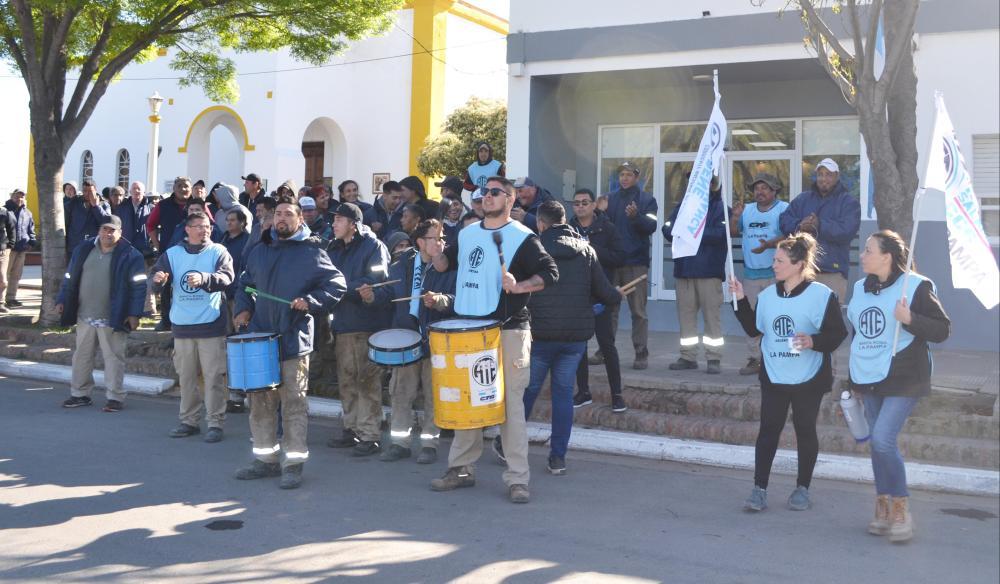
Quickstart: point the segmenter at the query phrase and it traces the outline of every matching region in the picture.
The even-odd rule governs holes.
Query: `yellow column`
[[[455,0],[410,0],[409,5],[413,11],[413,43],[409,167],[410,174],[418,176],[424,181],[429,193],[434,190],[426,177],[421,174],[417,166],[417,157],[424,145],[426,138],[437,133],[440,129],[443,115],[445,83],[445,54],[448,10],[453,6]]]
[[[41,223],[40,210],[40,206],[38,197],[35,172],[34,167],[34,150],[33,137],[29,136],[27,183],[25,186],[26,194],[26,204],[35,219],[37,228],[36,235],[40,235],[40,227]]]

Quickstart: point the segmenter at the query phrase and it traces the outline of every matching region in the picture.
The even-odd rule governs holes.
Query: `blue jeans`
[[[868,422],[871,434],[871,456],[877,494],[895,497],[908,497],[905,466],[897,444],[897,437],[919,398],[911,397],[880,396],[864,392],[863,397],[865,416]]]
[[[551,387],[552,408],[551,419],[550,456],[565,458],[573,422],[573,395],[576,370],[586,351],[587,342],[564,342],[534,341],[531,348],[530,379],[523,398],[526,418],[530,417],[533,405],[549,372],[552,374]]]

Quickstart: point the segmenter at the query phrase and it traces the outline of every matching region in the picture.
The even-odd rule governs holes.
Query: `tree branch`
[[[854,72],[856,78],[860,78],[864,73],[864,64],[866,60],[866,53],[862,42],[861,29],[862,31],[856,0],[848,0],[848,11],[850,16],[852,29],[852,36],[854,48]],[[870,44],[868,49],[872,50],[873,48]]]
[[[888,31],[889,23],[885,20],[883,24],[886,30],[886,41],[892,40],[890,45],[886,45],[886,59],[885,68],[881,77],[876,83],[876,91],[885,94],[891,86],[900,64],[903,60],[903,53],[908,43],[912,43],[912,32],[914,28],[919,2],[909,1],[894,3],[903,5],[906,9],[903,15],[903,21],[897,29],[892,30],[891,40]],[[901,30],[903,34],[898,34]]]
[[[55,31],[53,31],[45,49],[47,54],[43,64],[43,73],[50,84],[54,81],[53,76],[60,68],[56,67],[59,61],[59,57],[64,51],[64,46],[71,26],[80,10],[80,5],[68,7]]]
[[[869,10],[871,14],[868,30],[866,37],[866,44],[870,48],[865,56],[864,71],[870,72],[874,79],[874,60],[876,52],[875,46],[877,42],[878,28],[879,19],[880,19],[883,7],[883,0],[873,0]]]
[[[96,43],[82,66],[73,94],[64,115],[63,119],[72,120],[77,116],[78,110],[93,76],[98,66],[100,59],[106,48],[113,30],[114,14],[109,13],[102,24],[101,32]]]
[[[812,34],[814,28],[819,29],[820,35],[827,39],[826,44],[830,46],[843,62],[849,62],[853,60],[852,55],[844,48],[828,26],[818,14],[812,4],[811,0],[800,0],[799,3],[805,13],[811,25],[810,30]]]
[[[839,70],[834,68],[825,52],[822,38],[818,32],[811,29],[810,34],[811,41],[817,52],[819,63],[837,85],[847,103],[853,106],[856,104],[857,94],[856,90],[851,80],[845,79]]]

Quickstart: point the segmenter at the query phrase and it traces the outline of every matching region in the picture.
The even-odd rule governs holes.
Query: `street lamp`
[[[151,123],[151,142],[148,156],[147,179],[147,188],[151,195],[156,195],[157,189],[158,138],[160,117],[159,112],[164,98],[160,96],[157,91],[147,99],[150,108],[151,114],[148,118]]]

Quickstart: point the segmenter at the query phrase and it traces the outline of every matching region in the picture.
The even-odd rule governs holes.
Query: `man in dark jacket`
[[[10,311],[5,305],[3,300],[8,284],[8,271],[11,259],[12,249],[16,241],[16,229],[15,216],[6,205],[0,208],[0,314],[5,314]]]
[[[436,201],[429,199],[422,181],[417,176],[407,176],[399,182],[402,189],[402,203],[407,204],[413,204],[419,206],[423,211],[423,219],[440,218],[440,204]]]
[[[109,216],[99,227],[99,236],[93,240],[87,240],[78,245],[73,253],[56,301],[56,309],[61,315],[60,324],[65,327],[76,325],[76,346],[72,360],[71,397],[63,402],[63,407],[72,408],[92,405],[90,395],[94,385],[95,353],[99,345],[103,359],[107,399],[104,412],[116,412],[122,409],[125,396],[123,385],[125,366],[127,334],[138,327],[143,305],[147,278],[142,256],[121,234],[121,220],[116,216]]]
[[[354,203],[343,203],[337,208],[333,227],[335,239],[330,248],[330,258],[345,275],[347,290],[343,298],[333,311],[332,329],[335,336],[335,355],[340,396],[343,404],[343,431],[340,438],[331,438],[327,446],[339,448],[352,447],[354,456],[366,456],[379,452],[382,414],[381,369],[368,360],[368,339],[372,333],[388,328],[390,314],[383,307],[376,305],[369,286],[386,280],[389,266],[389,253],[385,246],[363,222],[362,210]]]
[[[266,192],[262,185],[261,178],[255,173],[249,173],[248,175],[241,177],[244,181],[245,190],[239,195],[239,203],[250,210],[251,216],[257,218],[256,210],[257,206],[266,196]]]
[[[286,199],[280,202],[274,213],[274,236],[269,242],[256,245],[250,252],[237,291],[234,324],[237,328],[248,326],[250,332],[278,333],[282,385],[275,391],[250,392],[250,424],[255,459],[251,465],[236,472],[236,479],[249,480],[281,475],[280,488],[289,489],[300,487],[303,463],[308,459],[307,433],[308,417],[307,399],[309,356],[314,348],[313,315],[327,312],[339,302],[345,291],[344,277],[303,223],[300,209],[294,200]],[[290,299],[289,303],[252,295],[246,290],[248,286],[274,297]],[[280,443],[277,438],[277,418],[280,407],[283,433]],[[279,453],[285,454],[279,468]]]
[[[386,242],[391,235],[401,229],[400,222],[404,206],[401,202],[402,196],[402,189],[397,181],[388,181],[383,184],[383,192],[365,214],[365,224],[369,226],[379,239]]]
[[[94,182],[90,179],[85,179],[82,184],[82,196],[70,198],[64,197],[64,219],[66,230],[67,253],[71,253],[83,240],[96,236],[99,228],[107,218],[111,216],[111,211],[107,203],[101,200]]]
[[[625,264],[616,269],[612,281],[617,287],[644,275],[648,275],[650,259],[650,235],[655,231],[657,222],[657,204],[654,197],[640,189],[638,185],[639,168],[631,163],[626,162],[618,168],[620,188],[607,196],[607,217],[618,229],[625,252]],[[632,340],[635,351],[634,369],[646,369],[648,365],[648,320],[646,314],[647,295],[645,282],[633,293],[628,295],[628,303],[631,315]],[[615,332],[618,324],[618,307],[614,307],[610,316]]]
[[[537,208],[539,238],[545,250],[556,262],[559,273],[558,281],[531,296],[528,303],[532,324],[531,368],[530,379],[523,397],[526,418],[530,418],[531,410],[546,378],[551,372],[552,425],[548,471],[559,476],[566,472],[565,459],[573,421],[573,392],[575,372],[586,351],[587,341],[594,333],[593,299],[606,305],[620,304],[623,295],[610,284],[592,247],[566,223],[564,207],[556,201],[547,201]]]
[[[431,464],[437,460],[439,430],[434,420],[432,385],[432,367],[427,339],[428,325],[453,314],[456,272],[439,272],[432,267],[431,260],[445,250],[441,221],[432,219],[419,223],[412,236],[417,247],[409,248],[390,266],[389,280],[400,280],[395,284],[374,289],[375,303],[393,312],[392,328],[415,330],[422,335],[424,358],[413,364],[393,368],[390,384],[392,412],[390,434],[392,444],[379,455],[382,461],[392,462],[411,456],[411,424],[413,417],[413,402],[422,389],[423,395],[424,411],[420,437],[421,448],[417,464]],[[393,299],[417,297],[405,302],[392,302]],[[367,296],[368,290],[362,290],[363,296]]]
[[[4,312],[7,307],[18,307],[23,304],[15,299],[28,250],[36,245],[35,225],[32,213],[25,204],[26,195],[23,190],[15,189],[11,194],[9,200],[5,203],[4,208],[10,216],[13,223],[12,238],[8,242],[10,249],[7,263],[4,267],[3,256],[4,251],[0,250],[0,313]],[[2,235],[7,235],[5,224]],[[3,292],[6,285],[6,293]]]
[[[673,370],[697,369],[699,336],[698,331],[698,311],[702,312],[705,331],[701,338],[707,359],[706,374],[720,374],[724,342],[721,326],[722,283],[725,278],[725,265],[728,249],[726,234],[725,213],[718,178],[713,178],[710,188],[708,208],[703,235],[696,255],[675,259],[673,271],[676,282],[676,303],[680,328],[680,357],[668,367]],[[666,241],[672,241],[672,229],[681,206],[678,202],[662,229]]]
[[[520,177],[513,182],[517,193],[517,201],[511,212],[511,217],[519,221],[537,234],[536,215],[537,210],[544,202],[553,200],[552,195],[545,189],[539,186],[529,177]]]
[[[157,202],[147,219],[146,230],[154,253],[163,253],[169,246],[169,241],[178,226],[182,224],[186,216],[186,206],[191,197],[192,189],[191,180],[187,177],[179,176],[174,179],[172,196]],[[156,325],[156,331],[168,331],[171,325],[169,318],[171,295],[171,287],[165,287],[160,296],[161,322]]]
[[[625,255],[617,229],[607,218],[606,214],[596,212],[596,196],[590,189],[583,188],[576,191],[573,203],[574,215],[569,224],[588,242],[595,252],[603,270],[610,282],[616,269],[624,263]],[[619,354],[615,345],[615,332],[611,319],[612,310],[601,304],[595,304],[593,308],[595,313],[595,331],[600,354],[603,358],[611,394],[612,411],[619,413],[626,411],[627,407],[622,396],[622,389]],[[581,407],[592,403],[592,396],[589,389],[589,372],[587,359],[581,359],[576,375],[578,391],[573,400],[574,407]]]
[[[129,197],[122,202],[113,213],[122,220],[123,230],[123,238],[127,240],[143,255],[147,269],[151,268],[155,260],[155,255],[147,234],[146,224],[154,206],[145,196],[145,186],[141,181],[136,181],[131,184],[129,191]],[[155,313],[155,295],[147,287],[146,298],[144,308],[147,315]]]

